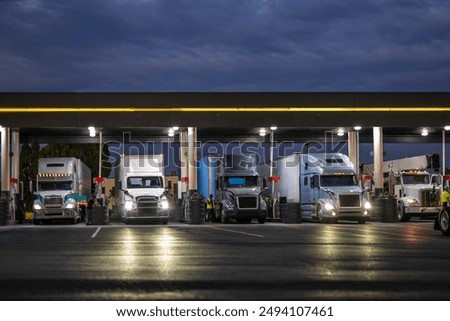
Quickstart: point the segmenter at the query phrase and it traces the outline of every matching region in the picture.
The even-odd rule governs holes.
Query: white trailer
[[[395,197],[397,201],[397,211],[399,221],[409,221],[412,216],[434,216],[440,212],[439,200],[442,187],[442,178],[440,174],[433,174],[429,171],[437,173],[439,170],[439,156],[437,153],[386,161],[383,162],[384,191]],[[374,164],[367,164],[363,166],[363,171],[368,174],[373,175]]]
[[[170,187],[165,188],[164,169],[164,155],[122,155],[119,163],[115,170],[115,203],[117,207],[114,210],[121,216],[124,223],[127,224],[134,220],[156,222],[167,224],[169,217],[169,204],[166,195]]]
[[[80,159],[72,158],[44,158],[39,159],[36,192],[36,198],[33,204],[33,221],[36,225],[46,221],[55,220],[67,220],[75,224],[81,220],[81,215],[82,207],[86,205],[86,201],[91,193],[92,182],[91,181],[91,171]]]
[[[335,222],[342,220],[355,220],[362,224],[370,219],[371,206],[367,194],[358,184],[358,180],[354,166],[346,155],[339,153],[307,154],[296,153],[279,159],[273,164],[273,175],[281,177],[278,183],[278,191],[280,196],[286,197],[287,203],[299,204],[302,220],[311,220]]]

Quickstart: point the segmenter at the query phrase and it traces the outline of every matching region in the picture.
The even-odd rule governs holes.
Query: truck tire
[[[258,223],[260,224],[264,224],[266,220],[265,216],[264,218],[258,218]]]
[[[226,216],[225,210],[222,208],[220,212],[221,212],[220,219],[221,219],[221,223],[228,223],[229,220],[228,219]]]
[[[323,223],[324,222],[323,217],[323,210],[321,205],[317,205],[316,210],[316,216],[319,223]]]
[[[366,219],[364,218],[359,218],[358,220],[358,224],[365,224],[366,223]]]
[[[398,221],[401,222],[405,222],[410,221],[411,217],[407,214],[406,215],[403,203],[399,202],[398,201],[397,205]]]
[[[440,229],[442,234],[446,236],[449,236],[450,234],[450,218],[449,214],[446,209],[443,209],[440,213],[438,219],[439,229]]]

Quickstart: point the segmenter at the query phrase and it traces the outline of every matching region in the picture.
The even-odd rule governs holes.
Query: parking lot
[[[295,224],[272,223],[260,224],[209,224],[193,225],[171,222],[167,225],[125,225],[119,222],[100,226],[79,224],[73,225],[12,225],[0,227],[0,276],[0,300],[450,300],[450,277],[446,270],[450,257],[448,246],[450,239],[434,229],[431,220],[415,220],[406,223],[386,223],[370,222],[364,225],[354,223],[324,224],[309,223]]]

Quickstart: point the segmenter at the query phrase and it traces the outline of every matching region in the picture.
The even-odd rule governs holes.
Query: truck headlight
[[[364,208],[367,210],[371,209],[371,205],[369,201],[365,201],[364,204]]]
[[[74,199],[68,199],[68,200],[64,206],[65,209],[74,209],[76,205],[76,203]]]
[[[407,199],[407,203],[410,205],[418,204],[416,203],[418,202],[414,199]]]
[[[34,205],[33,203],[33,208],[36,210],[40,210],[44,208],[40,205],[42,204],[36,203]]]
[[[330,211],[334,209],[334,208],[333,204],[329,203],[325,203],[324,205],[324,209],[328,211]]]
[[[161,201],[160,204],[161,208],[164,209],[168,209],[169,207],[169,203],[167,199],[165,199]]]
[[[127,210],[131,210],[133,207],[133,202],[131,200],[127,200],[126,202],[125,200],[125,209]]]

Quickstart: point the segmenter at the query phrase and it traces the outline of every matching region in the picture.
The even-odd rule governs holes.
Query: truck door
[[[320,187],[319,180],[319,175],[313,175],[310,177],[311,191],[311,203],[312,203],[316,204],[319,198]]]

